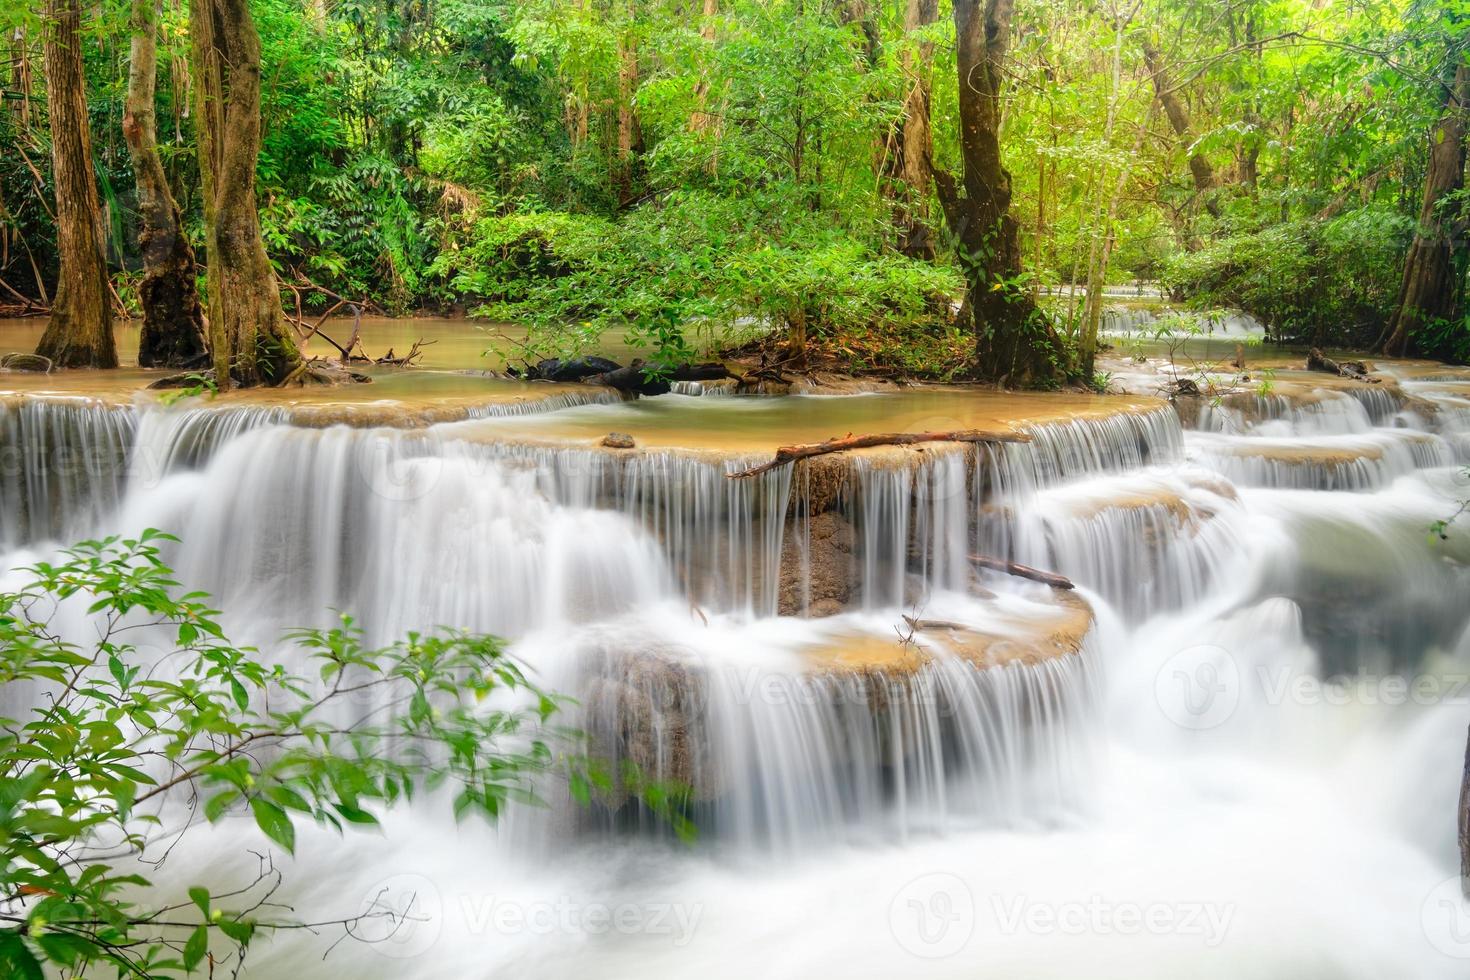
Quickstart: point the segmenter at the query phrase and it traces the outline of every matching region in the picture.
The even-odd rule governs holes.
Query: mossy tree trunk
[[[207,360],[201,308],[195,284],[194,252],[182,230],[179,210],[171,193],[157,149],[155,104],[157,28],[160,0],[132,0],[129,78],[122,125],[135,175],[140,223],[139,242],[144,268],[140,291],[143,319],[137,363],[145,367],[195,367]]]
[[[109,297],[101,206],[95,177],[82,62],[80,0],[48,0],[44,55],[55,186],[59,278],[49,321],[36,352],[61,367],[116,368],[118,364]]]
[[[275,275],[265,252],[258,219],[255,186],[257,160],[261,139],[261,44],[246,0],[198,0],[191,4],[191,38],[202,193],[206,225],[209,343],[219,387],[279,384],[299,375],[303,359],[282,312]]]
[[[1454,76],[1445,83],[1444,111],[1430,134],[1430,153],[1418,226],[1406,260],[1397,305],[1381,349],[1388,355],[1404,355],[1417,346],[1423,326],[1455,317],[1458,297],[1454,282],[1454,224],[1443,211],[1443,203],[1465,187],[1467,115],[1470,111],[1470,67],[1460,53]]]
[[[976,338],[975,371],[981,378],[1028,385],[1055,379],[1063,372],[1062,352],[1052,327],[1037,306],[1032,293],[1020,280],[1022,270],[1018,224],[1011,212],[1011,178],[1002,161],[999,143],[1001,109],[1014,0],[955,0],[953,5],[956,39],[962,172],[959,178],[936,168],[934,178],[968,289],[965,316],[971,317]]]

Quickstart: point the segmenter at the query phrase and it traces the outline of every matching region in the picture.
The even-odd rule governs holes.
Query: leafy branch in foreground
[[[0,595],[0,687],[31,709],[23,721],[0,717],[0,975],[38,979],[47,960],[68,977],[105,964],[130,977],[171,975],[233,963],[237,972],[252,939],[262,931],[335,925],[352,935],[352,926],[385,910],[305,923],[280,916],[285,907],[269,901],[281,879],[267,855],[254,883],[220,893],[192,886],[187,900],[167,904],[143,872],[159,865],[190,827],[248,815],[269,840],[290,853],[302,818],[333,828],[377,824],[376,811],[442,786],[453,792],[454,813],[495,819],[510,802],[539,803],[534,780],[548,772],[570,780],[575,798],[612,787],[613,775],[576,751],[577,733],[550,724],[564,700],[532,685],[495,638],[458,632],[415,634],[383,648],[368,648],[350,616],[330,630],[298,630],[289,636],[290,663],[311,666],[310,678],[228,641],[203,593],[181,593],[158,549],[169,536],[150,530],[136,539],[91,540],[27,570],[28,584]],[[619,773],[652,809],[669,814],[681,835],[691,830],[675,812],[678,792]]]

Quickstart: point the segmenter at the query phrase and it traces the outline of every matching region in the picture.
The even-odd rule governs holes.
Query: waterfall
[[[581,808],[553,791],[547,811],[518,807],[494,830],[444,823],[432,798],[386,818],[386,837],[337,837],[305,826],[283,901],[375,895],[404,884],[439,903],[430,941],[344,947],[332,964],[354,976],[587,975],[745,974],[765,967],[768,943],[805,953],[775,972],[907,973],[926,963],[895,940],[893,909],[933,897],[913,888],[935,874],[960,880],[978,925],[965,954],[948,962],[964,975],[1181,975],[1205,963],[1188,935],[1037,936],[1005,929],[1015,900],[1064,909],[1097,901],[1176,909],[1198,900],[1220,915],[1218,975],[1456,976],[1421,939],[1424,897],[1454,873],[1452,810],[1465,718],[1454,700],[1393,699],[1394,682],[1449,682],[1470,668],[1470,531],[1427,533],[1469,496],[1470,410],[1461,382],[1404,376],[1378,389],[1236,396],[1206,405],[1020,399],[992,409],[993,392],[897,393],[840,399],[665,396],[640,403],[514,402],[400,428],[275,405],[114,406],[74,399],[0,401],[0,544],[7,569],[78,537],[161,528],[179,537],[166,551],[181,583],[211,592],[231,636],[282,658],[281,631],[352,613],[374,643],[442,625],[497,634],[540,685],[576,699],[565,717],[603,758],[685,786],[701,842],[686,849],[637,800],[613,791]],[[476,911],[478,901],[700,905],[707,918],[672,955],[647,934],[610,936],[578,928],[507,938]],[[732,479],[781,444],[854,431],[927,431],[990,424],[989,412],[1033,409],[1020,441],[875,447]],[[258,839],[244,820],[182,843],[175,864],[188,878],[239,873],[223,853]],[[262,977],[298,972],[321,955],[305,935],[279,937],[249,963]],[[974,565],[977,553],[1068,576],[1070,592]],[[600,445],[607,431],[635,433],[634,450]],[[1339,957],[1367,932],[1385,946]]]

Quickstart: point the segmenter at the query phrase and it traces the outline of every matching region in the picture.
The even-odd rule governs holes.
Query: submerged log
[[[830,439],[822,443],[779,447],[773,461],[745,470],[726,474],[727,478],[738,479],[760,475],[787,463],[835,452],[889,445],[898,446],[929,442],[1015,443],[1029,442],[1029,437],[1020,433],[1001,433],[979,430],[955,430],[953,431],[910,433],[879,433]]]
[[[1368,383],[1381,383],[1381,379],[1370,376],[1367,372],[1367,365],[1363,362],[1338,362],[1328,357],[1318,348],[1311,348],[1307,361],[1308,369],[1337,375]]]
[[[971,562],[981,567],[1036,581],[1063,590],[1073,590],[1075,586],[1070,579],[1055,573],[1037,569],[1011,561],[983,555],[970,555]]]

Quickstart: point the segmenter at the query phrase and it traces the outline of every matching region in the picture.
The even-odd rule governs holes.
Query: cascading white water
[[[353,914],[363,902],[411,893],[428,919],[377,944],[342,944],[327,963],[359,977],[791,975],[1457,977],[1470,950],[1441,927],[1443,883],[1454,875],[1453,807],[1465,710],[1450,698],[1389,697],[1392,676],[1452,680],[1470,668],[1469,531],[1432,541],[1426,529],[1470,491],[1451,461],[1449,415],[1416,432],[1400,408],[1327,397],[1305,412],[1282,405],[1185,435],[1170,409],[1031,426],[1031,443],[854,459],[829,513],[851,525],[851,603],[826,619],[781,616],[783,562],[811,552],[810,486],[786,467],[749,481],[726,478],[745,458],[645,449],[635,453],[497,441],[483,424],[447,424],[416,431],[293,428],[272,414],[194,419],[179,411],[58,419],[40,407],[5,433],[28,453],[21,482],[1,483],[6,548],[61,536],[159,525],[182,538],[170,556],[184,582],[213,591],[236,637],[268,644],[283,626],[320,622],[330,607],[352,610],[378,640],[440,623],[503,634],[547,687],[580,695],[588,730],[657,774],[690,780],[707,841],[692,850],[615,831],[610,815],[585,814],[578,833],[524,812],[498,831],[448,825],[432,800],[388,818],[386,839],[309,832],[289,869],[290,899]],[[969,569],[975,550],[1070,574],[1096,615],[1079,652],[982,668],[921,633],[910,672],[812,669],[813,651],[902,630],[904,614],[973,630],[1050,608],[1045,587]],[[1383,465],[1355,483],[1231,471],[1225,448],[1327,435]],[[38,483],[33,462],[62,444],[106,445],[111,425],[118,445],[156,460],[151,477]],[[193,879],[236,872],[243,822],[224,835],[193,834],[174,855]],[[277,937],[251,954],[248,975],[277,976],[317,966],[321,950],[308,934]],[[596,927],[587,910],[629,909],[628,928]]]

